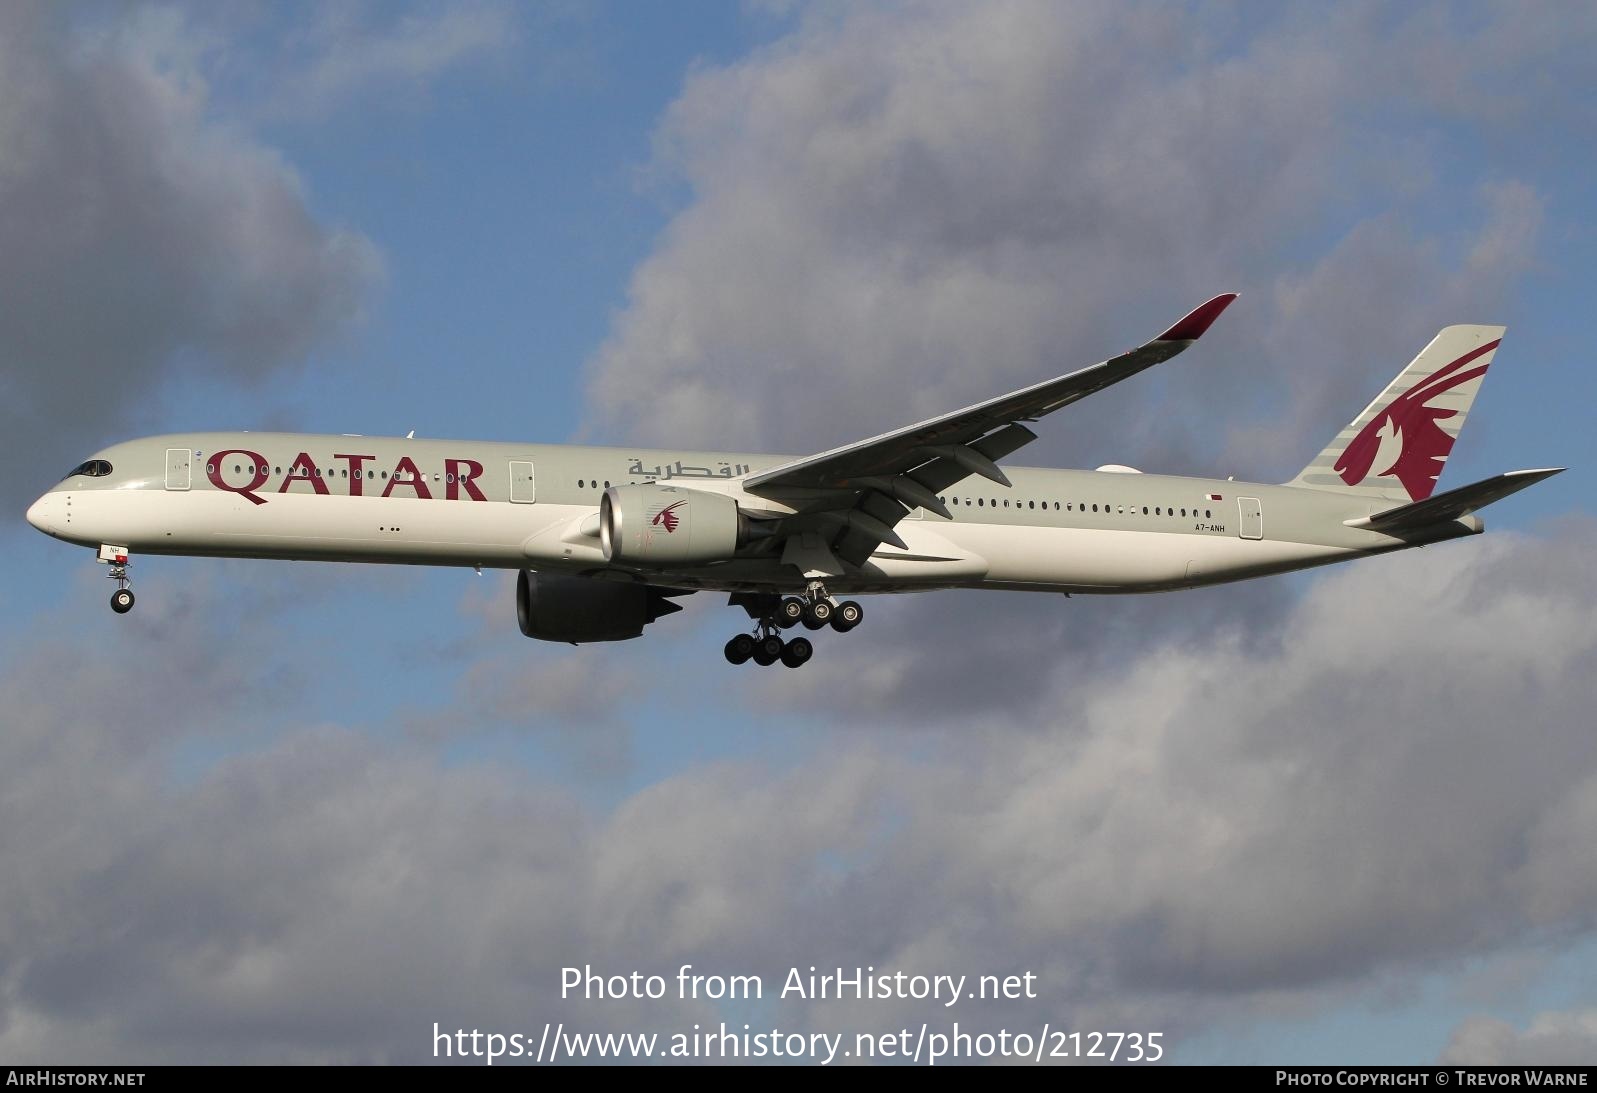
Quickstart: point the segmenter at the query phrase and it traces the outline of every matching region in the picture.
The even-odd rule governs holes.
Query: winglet
[[[1159,337],[1155,341],[1192,341],[1198,339],[1230,304],[1237,298],[1238,294],[1233,292],[1222,294],[1213,298],[1190,312]]]

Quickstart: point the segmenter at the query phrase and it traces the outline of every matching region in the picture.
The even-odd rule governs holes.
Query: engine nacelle
[[[522,570],[518,576],[516,594],[517,617],[522,634],[542,640],[578,643],[625,640],[640,636],[645,626],[659,617],[682,609],[657,589],[643,585]]]
[[[720,494],[666,485],[645,484],[610,487],[602,496],[600,514],[600,538],[605,557],[609,562],[654,567],[712,562],[729,558],[748,539],[748,521],[734,499]]]

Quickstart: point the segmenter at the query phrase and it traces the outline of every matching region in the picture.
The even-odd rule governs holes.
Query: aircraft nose
[[[27,521],[37,529],[48,534],[52,533],[52,527],[50,523],[51,511],[54,507],[51,495],[47,494],[42,496],[31,505],[26,514]]]

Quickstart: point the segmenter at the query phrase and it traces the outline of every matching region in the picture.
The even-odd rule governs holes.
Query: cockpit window
[[[88,460],[75,468],[65,477],[69,478],[80,475],[94,477],[108,476],[112,471],[112,466],[107,460]]]

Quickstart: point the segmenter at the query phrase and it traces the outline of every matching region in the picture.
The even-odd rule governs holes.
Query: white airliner
[[[727,660],[798,667],[814,654],[810,640],[781,633],[792,626],[850,631],[863,617],[854,595],[971,587],[1084,594],[1163,591],[1247,579],[1432,543],[1483,531],[1475,510],[1559,472],[1562,468],[1515,471],[1436,495],[1434,487],[1501,339],[1501,326],[1447,326],[1297,477],[1282,486],[1147,474],[1117,465],[1086,471],[998,466],[1036,435],[1025,425],[1177,355],[1194,343],[1236,296],[1227,293],[1204,303],[1152,341],[1103,363],[861,442],[806,457],[250,432],[179,434],[125,442],[96,453],[30,506],[28,521],[56,538],[95,549],[117,584],[112,609],[129,611],[128,563],[135,553],[509,568],[519,571],[516,600],[520,629],[531,638],[577,643],[635,638],[651,622],[680,609],[673,598],[701,590],[725,592],[754,622],[725,645]]]

